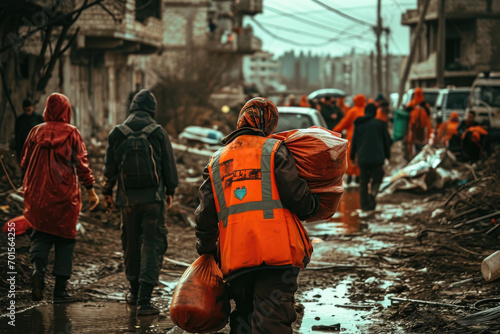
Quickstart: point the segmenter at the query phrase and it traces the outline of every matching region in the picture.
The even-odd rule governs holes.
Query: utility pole
[[[399,88],[399,94],[397,106],[399,107],[401,103],[403,96],[406,83],[413,60],[416,52],[417,44],[420,38],[420,34],[422,25],[430,2],[430,0],[425,0],[422,10],[421,9],[419,20],[415,29],[413,38],[411,42],[411,46],[409,56],[407,57],[402,78],[401,77]]]
[[[386,60],[385,87],[385,98],[389,101],[390,101],[391,85],[391,62],[389,50],[389,47],[390,29],[388,28],[385,29],[386,37],[386,42],[385,46],[386,50]]]
[[[444,71],[445,65],[445,34],[446,28],[445,5],[445,0],[438,0],[438,24],[436,52],[437,52],[436,63],[436,84],[438,88],[443,88],[445,85]]]
[[[377,0],[377,24],[375,28],[376,40],[376,53],[377,51],[376,60],[377,64],[376,68],[377,82],[377,89],[379,93],[383,93],[383,83],[382,64],[382,60],[381,39],[382,29],[381,6],[381,0]]]

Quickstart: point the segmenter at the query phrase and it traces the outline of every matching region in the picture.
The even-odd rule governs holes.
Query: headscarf
[[[452,112],[449,117],[449,121],[452,122],[459,122],[459,114],[456,112]]]
[[[414,94],[413,98],[407,106],[417,106],[421,104],[424,100],[424,96],[422,88],[418,87],[414,90]]]
[[[277,107],[268,99],[261,97],[255,97],[248,101],[242,108],[240,112],[237,124],[237,129],[244,128],[244,127],[257,129],[262,131],[266,137],[273,133],[278,123],[279,116]]]

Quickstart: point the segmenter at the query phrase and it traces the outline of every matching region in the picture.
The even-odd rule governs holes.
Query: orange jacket
[[[433,131],[431,120],[426,111],[422,107],[418,106],[411,111],[408,129],[408,142],[412,144],[427,144],[430,138]],[[415,131],[416,128],[423,128],[423,137],[419,139],[420,134]]]
[[[364,116],[365,101],[365,95],[359,94],[354,97],[354,107],[351,108],[337,125],[334,127],[333,131],[338,132],[342,132],[343,130],[347,130],[346,139],[351,141],[354,128],[354,121],[359,117]]]
[[[480,146],[480,142],[481,136],[485,136],[488,135],[488,131],[485,130],[482,126],[478,125],[477,126],[473,126],[466,129],[462,135],[462,140],[465,139],[466,135],[470,132],[472,133],[472,137],[471,137],[473,142]]]
[[[284,207],[281,203],[274,175],[274,155],[281,142],[277,140],[247,135],[242,135],[219,151],[214,154],[209,165],[209,171],[219,222],[219,247],[222,273],[226,276],[239,269],[264,265],[277,266],[290,265],[302,268],[308,263],[312,252],[312,248],[308,235],[297,216]]]
[[[375,118],[380,120],[386,123],[388,123],[388,114],[383,112],[382,110],[383,109],[379,107],[377,110],[376,116]]]
[[[437,143],[448,145],[449,140],[454,136],[459,136],[458,129],[460,123],[459,122],[459,116],[457,112],[452,112],[450,116],[448,121],[442,123],[439,127],[437,137]]]

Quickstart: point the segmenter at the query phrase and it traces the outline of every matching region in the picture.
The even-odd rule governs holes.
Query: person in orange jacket
[[[462,141],[462,161],[467,161],[474,162],[479,160],[486,144],[488,132],[485,128],[487,126],[476,125],[467,128],[462,135],[461,139]]]
[[[300,107],[310,107],[310,105],[307,99],[307,96],[306,95],[302,95],[301,97],[300,104],[299,102]]]
[[[338,97],[337,99],[336,97],[336,101],[337,107],[343,112],[344,116],[350,108],[349,106],[345,104],[345,98],[343,97]]]
[[[334,127],[333,131],[337,132],[341,132],[346,130],[346,139],[351,142],[354,129],[354,121],[359,117],[364,116],[364,110],[366,103],[366,97],[362,94],[357,94],[353,99],[354,103],[354,107],[351,108],[338,124]],[[351,182],[353,176],[359,179],[359,167],[355,163],[348,159],[348,167],[346,172],[347,178],[347,183]],[[347,152],[347,156],[350,156],[350,146]]]
[[[421,151],[424,146],[428,144],[432,134],[433,130],[430,117],[426,111],[421,105],[416,105],[418,106],[414,107],[410,114],[410,118],[408,127],[407,136],[408,152],[410,160],[417,154]]]
[[[455,153],[460,151],[460,138],[458,130],[459,124],[459,116],[457,112],[452,112],[450,115],[449,120],[440,124],[437,135],[436,139],[436,143],[443,146],[448,147],[451,151]]]
[[[312,249],[309,237],[300,220],[304,220],[315,215],[319,207],[319,195],[313,195],[306,181],[298,175],[294,157],[283,142],[269,137],[275,131],[279,115],[276,106],[268,99],[257,97],[248,101],[240,111],[236,130],[222,140],[224,147],[213,155],[204,171],[204,181],[199,189],[200,203],[195,213],[197,243],[196,247],[199,254],[213,254],[219,258],[221,270],[228,284],[229,297],[234,299],[236,306],[230,316],[231,333],[292,333],[291,325],[296,319],[294,296],[297,289],[297,278],[300,268],[304,268],[310,260]]]
[[[385,100],[383,100],[378,102],[378,106],[375,118],[384,122],[387,127],[387,125],[389,120],[388,116],[389,108],[389,103]]]

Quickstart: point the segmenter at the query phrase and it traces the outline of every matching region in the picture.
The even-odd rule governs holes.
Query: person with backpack
[[[135,94],[130,107],[130,115],[122,124],[118,125],[110,132],[108,140],[109,144],[106,152],[103,188],[104,204],[111,209],[115,204],[112,198],[114,186],[117,182],[116,204],[121,210],[122,245],[124,252],[125,273],[130,285],[130,290],[127,295],[126,302],[131,305],[137,305],[137,316],[159,314],[159,310],[151,304],[151,296],[154,288],[157,284],[164,254],[167,249],[167,230],[164,219],[165,201],[168,209],[172,206],[173,195],[178,184],[177,169],[169,136],[163,128],[154,121],[157,104],[154,95],[149,91],[144,89]]]

